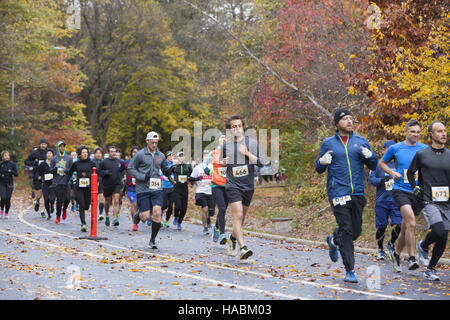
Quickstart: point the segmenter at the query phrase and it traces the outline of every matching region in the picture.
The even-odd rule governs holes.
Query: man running
[[[10,161],[10,152],[5,150],[1,152],[0,175],[0,218],[4,217],[7,220],[11,204],[11,199],[14,188],[13,176],[18,176],[18,172],[16,164]]]
[[[179,231],[183,230],[181,225],[184,219],[185,215],[187,211],[188,199],[189,195],[188,182],[192,180],[190,177],[193,170],[191,164],[185,164],[185,157],[183,152],[178,152],[177,157],[177,163],[170,168],[170,173],[173,174],[174,183],[174,192],[173,196],[174,202],[174,215],[173,224]]]
[[[170,179],[172,179],[168,163],[163,153],[161,153],[157,147],[159,139],[159,135],[154,131],[147,133],[146,142],[147,146],[138,151],[132,159],[128,167],[129,174],[136,179],[136,188],[138,207],[139,211],[135,215],[133,219],[134,224],[138,224],[141,221],[147,221],[150,217],[150,210],[152,213],[151,236],[149,246],[152,249],[157,249],[156,242],[156,237],[161,226],[161,211],[163,203],[163,197],[160,171]]]
[[[447,135],[446,128],[440,121],[436,121],[428,126],[428,133],[432,142],[431,146],[417,152],[408,168],[407,175],[409,183],[414,192],[414,195],[423,203],[424,207],[422,211],[430,230],[424,240],[417,242],[416,247],[418,251],[419,262],[423,265],[427,267],[424,274],[427,279],[433,281],[440,281],[439,277],[436,273],[435,267],[445,250],[450,226],[450,150],[444,147],[447,141]],[[427,259],[430,244],[434,244],[431,259]],[[415,172],[418,171],[418,186],[415,180]]]
[[[386,257],[383,244],[385,237],[385,233],[388,223],[390,217],[391,228],[392,226],[391,238],[386,245],[391,254],[394,249],[394,244],[400,233],[402,218],[399,210],[392,197],[392,189],[394,181],[392,177],[383,171],[377,166],[376,170],[370,172],[369,179],[369,183],[377,187],[376,193],[375,206],[376,239],[378,247],[378,251],[377,260],[384,260]],[[387,140],[384,144],[383,149],[383,154],[386,152],[388,147],[395,144],[395,142],[391,140]],[[388,163],[388,164],[391,169],[395,169],[395,164],[393,160]]]
[[[229,254],[237,255],[239,253],[242,260],[249,258],[254,253],[244,244],[243,226],[254,192],[254,165],[261,167],[268,164],[263,163],[259,153],[259,147],[257,141],[249,137],[244,135],[245,123],[243,117],[238,115],[234,115],[226,119],[225,127],[231,134],[232,138],[227,140],[222,146],[220,160],[227,165],[226,180],[226,190],[227,196],[233,217],[233,230],[228,240]],[[241,250],[237,252],[236,242]]]
[[[34,208],[35,212],[39,212],[40,201],[42,194],[42,182],[38,179],[39,175],[37,171],[38,166],[46,159],[46,151],[49,145],[46,139],[42,138],[40,141],[38,149],[31,152],[25,161],[24,164],[29,167],[29,169],[33,174],[33,184],[35,196],[35,203]],[[44,216],[45,218],[45,213]]]
[[[139,150],[139,146],[133,146],[130,151],[130,158],[122,163],[120,170],[121,172],[125,171],[126,177],[126,191],[128,199],[129,199],[131,220],[133,221],[133,218],[136,213],[138,209],[137,203],[136,188],[135,179],[128,172],[128,167],[131,160],[134,156]],[[137,231],[139,226],[135,223],[132,228],[133,231]]]
[[[102,178],[99,174],[98,176],[98,190],[99,214],[99,221],[101,221],[105,218],[103,214],[103,211],[105,207],[105,203]],[[94,150],[94,159],[92,160],[97,168],[100,168],[100,163],[102,162],[103,152],[102,148],[99,147]]]
[[[394,272],[398,273],[401,272],[401,260],[400,255],[406,244],[409,257],[408,261],[409,263],[408,270],[414,270],[420,267],[415,258],[415,227],[416,221],[415,216],[417,216],[422,208],[420,204],[415,198],[407,177],[407,171],[416,152],[428,146],[418,142],[422,125],[417,120],[409,120],[405,126],[405,141],[390,146],[380,161],[379,166],[382,170],[394,178],[393,195],[394,200],[397,205],[402,216],[401,232],[397,240],[397,245],[393,253],[389,254]],[[396,166],[395,170],[390,168],[388,164],[394,158],[396,162]]]
[[[52,172],[51,161],[54,155],[53,150],[47,148],[46,156],[46,160],[39,165],[38,168],[39,178],[42,182],[42,189],[44,200],[44,204],[48,215],[47,220],[51,220],[51,215],[54,211],[54,207],[55,197],[54,189],[51,187],[53,183],[54,176]],[[45,214],[41,217],[45,218]]]
[[[211,188],[212,176],[205,173],[204,165],[201,161],[193,170],[190,181],[197,181],[196,193],[195,198],[195,204],[201,207],[201,216],[203,227],[203,235],[209,235],[209,228],[208,224],[209,212],[214,209],[214,205]],[[205,150],[203,154],[205,159],[208,155],[209,151]],[[207,171],[211,172],[212,167]]]
[[[213,236],[213,242],[218,242],[222,245],[226,244],[225,223],[225,216],[228,205],[228,200],[225,189],[227,166],[220,162],[220,154],[222,146],[226,141],[226,136],[221,132],[216,135],[217,146],[206,158],[203,163],[204,164],[205,172],[209,175],[210,173],[207,165],[212,162],[213,169],[211,186],[214,204],[218,206],[218,214],[215,225]]]
[[[108,158],[104,159],[100,164],[99,171],[99,175],[102,177],[103,189],[105,200],[105,215],[106,213],[105,225],[108,226],[110,225],[109,214],[109,209],[112,203],[113,209],[113,226],[119,226],[119,222],[118,218],[119,210],[120,194],[122,186],[122,182],[123,178],[121,172],[122,161],[116,157],[116,148],[113,146],[108,146]]]
[[[70,203],[70,192],[69,179],[68,172],[72,165],[72,159],[66,152],[66,143],[63,141],[58,141],[56,147],[56,155],[52,158],[51,163],[52,172],[53,176],[53,182],[52,187],[54,190],[56,198],[56,218],[55,223],[58,224],[60,223],[61,213],[62,210],[62,218],[64,221],[67,217],[67,209]]]
[[[364,196],[365,177],[364,168],[365,164],[371,171],[376,169],[378,159],[371,149],[367,139],[353,133],[353,119],[350,110],[343,108],[337,110],[334,115],[334,123],[336,127],[335,135],[324,140],[321,146],[319,156],[315,164],[316,171],[320,174],[328,170],[327,187],[328,198],[338,225],[333,234],[327,237],[327,242],[329,246],[329,254],[332,261],[336,263],[340,252],[346,272],[345,282],[357,283],[358,281],[354,273],[354,242],[360,235],[362,231],[362,216],[366,200]]]
[[[162,175],[163,198],[163,203],[162,212],[167,209],[165,217],[164,226],[169,229],[169,220],[171,215],[172,215],[174,203],[174,185],[169,181],[168,177]],[[173,158],[172,151],[168,151],[166,154],[166,160],[167,158],[169,168],[170,168],[176,164],[173,160]]]

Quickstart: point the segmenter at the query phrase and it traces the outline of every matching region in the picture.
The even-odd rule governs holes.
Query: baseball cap
[[[168,152],[167,150],[166,157],[167,157],[171,155],[172,155],[172,151],[170,149]]]
[[[182,152],[178,152],[177,154],[177,158],[178,157],[182,155],[184,155],[184,152],[180,151]]]
[[[147,140],[153,139],[155,140],[159,140],[159,135],[155,132],[152,131],[148,133],[146,139]]]

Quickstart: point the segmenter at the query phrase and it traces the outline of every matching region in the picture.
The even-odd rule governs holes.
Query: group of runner
[[[91,176],[95,167],[98,174],[99,220],[105,220],[105,225],[110,226],[109,212],[112,207],[113,226],[119,226],[121,193],[124,177],[134,231],[138,230],[138,223],[145,222],[151,226],[150,249],[157,249],[156,238],[161,227],[170,227],[170,219],[173,213],[172,224],[180,231],[187,211],[189,183],[196,183],[195,204],[200,207],[204,234],[208,236],[216,205],[218,213],[213,230],[213,240],[223,245],[228,244],[228,253],[246,259],[254,254],[245,244],[243,225],[254,193],[255,169],[270,165],[260,154],[257,141],[245,135],[245,120],[237,115],[226,119],[225,127],[231,134],[229,138],[223,133],[217,134],[215,150],[204,152],[202,162],[194,166],[187,163],[183,151],[174,155],[169,150],[165,155],[158,149],[159,135],[152,131],[147,134],[145,148],[132,147],[127,160],[121,160],[115,147],[109,145],[105,159],[101,148],[95,149],[92,160],[87,146],[79,146],[75,157],[67,155],[64,141],[57,142],[56,152],[48,148],[48,141],[42,139],[38,148],[31,153],[25,161],[30,173],[35,201],[34,210],[39,212],[39,201],[42,195],[49,220],[56,200],[56,224],[67,218],[67,209],[71,200],[76,199],[83,233],[87,231],[85,212],[91,204]],[[430,280],[439,280],[435,268],[445,249],[450,223],[450,152],[445,146],[447,142],[446,127],[437,120],[428,126],[431,147],[418,142],[422,125],[413,119],[405,125],[405,141],[399,143],[389,140],[384,143],[383,156],[379,161],[366,139],[354,133],[352,113],[346,109],[339,109],[334,114],[335,135],[323,141],[315,167],[319,174],[328,171],[327,190],[329,201],[338,226],[327,239],[331,261],[337,262],[340,253],[346,271],[345,282],[358,282],[355,273],[354,242],[362,233],[362,215],[365,204],[365,165],[370,169],[369,182],[377,187],[375,207],[378,260],[386,259],[383,245],[389,218],[392,228],[390,240],[386,244],[394,272],[402,272],[400,254],[406,245],[409,257],[408,270],[419,269],[419,263],[426,267],[425,277]],[[7,216],[13,187],[12,176],[17,176],[17,168],[9,160],[9,153],[4,151],[0,168],[1,215]],[[424,240],[415,242],[416,217],[422,211],[430,230]],[[232,216],[232,231],[227,237],[225,230],[225,214],[229,206]],[[434,244],[431,259],[428,258],[429,246]],[[417,249],[418,261],[414,255]]]
[[[353,119],[350,111],[344,108],[336,111],[334,115],[336,130],[335,135],[323,141],[315,167],[319,174],[328,171],[327,182],[327,191],[330,204],[338,226],[327,238],[330,259],[336,263],[340,254],[347,273],[343,281],[356,283],[354,251],[354,242],[362,233],[362,216],[366,201],[364,196],[365,166],[370,169],[369,182],[377,187],[375,207],[376,233],[376,240],[378,244],[378,260],[386,259],[383,244],[389,217],[392,228],[391,237],[386,244],[394,272],[398,273],[402,271],[400,254],[406,246],[408,254],[408,270],[419,269],[419,263],[426,267],[424,275],[427,279],[434,281],[439,280],[435,267],[444,252],[450,227],[450,203],[449,199],[450,177],[450,152],[445,146],[447,142],[446,126],[437,120],[428,126],[428,135],[431,140],[430,146],[418,142],[422,126],[417,120],[409,120],[405,126],[405,140],[399,143],[389,140],[384,143],[384,154],[379,161],[366,139],[353,133]],[[416,218],[421,210],[430,230],[424,240],[416,242],[415,237]],[[431,260],[428,258],[429,246],[434,244]],[[418,262],[415,255],[417,249]]]

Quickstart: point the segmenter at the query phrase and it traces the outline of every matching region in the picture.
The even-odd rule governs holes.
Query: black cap
[[[49,144],[45,138],[42,138],[39,143],[39,144],[46,143],[48,146]]]
[[[344,117],[348,115],[352,115],[350,111],[348,109],[344,108],[339,108],[341,109],[336,110],[334,116],[334,122],[336,126],[340,120]]]

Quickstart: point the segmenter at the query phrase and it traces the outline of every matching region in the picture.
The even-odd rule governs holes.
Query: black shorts
[[[34,179],[33,180],[33,189],[36,190],[42,190],[42,180]]]
[[[122,187],[122,185],[116,185],[112,186],[103,186],[103,194],[105,198],[108,197],[112,196],[114,194],[120,194]]]
[[[214,204],[212,194],[211,195],[203,193],[196,193],[195,198],[195,203],[197,206],[201,206],[202,208],[206,207],[213,208],[214,206]]]
[[[392,195],[395,202],[399,209],[404,205],[411,205],[412,208],[415,216],[418,216],[423,207],[413,194],[402,190],[394,189],[392,190]]]
[[[238,189],[232,188],[228,188],[230,189],[226,189],[226,194],[228,199],[228,203],[232,203],[242,201],[243,206],[249,207],[253,196],[254,190],[248,191],[243,191]]]

